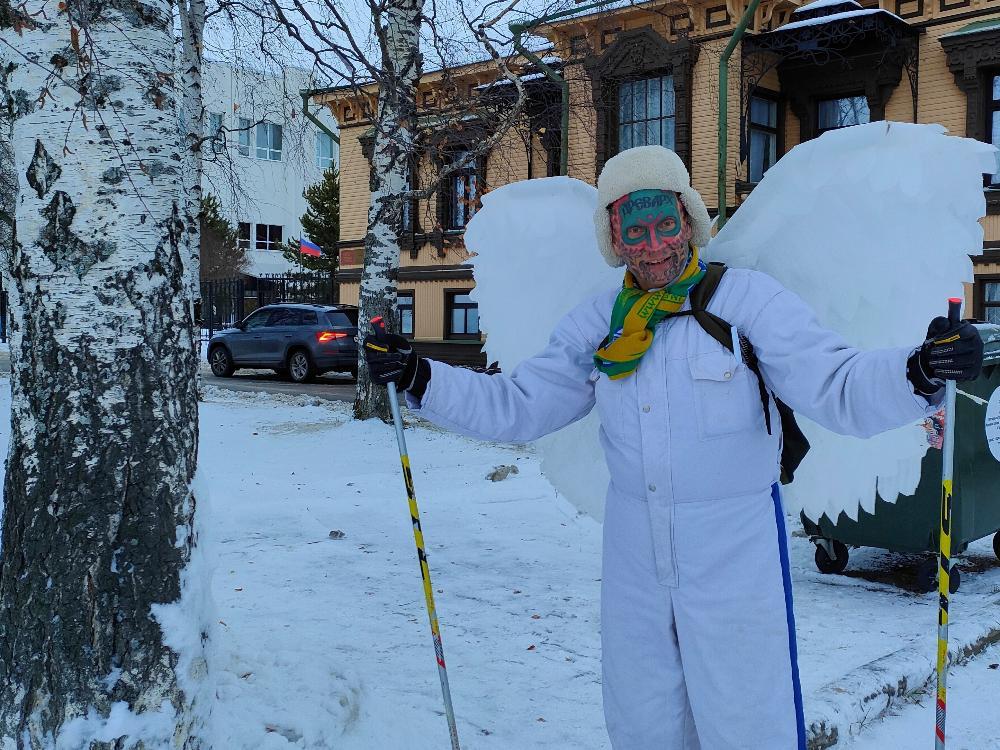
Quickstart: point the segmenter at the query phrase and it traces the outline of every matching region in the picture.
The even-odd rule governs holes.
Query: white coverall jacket
[[[432,361],[432,376],[420,403],[409,395],[409,405],[440,426],[481,439],[528,442],[584,417],[596,404],[600,413],[600,436],[612,479],[606,497],[602,583],[602,668],[606,723],[614,750],[806,750],[798,676],[786,534],[779,494],[780,421],[771,400],[773,435],[767,435],[756,376],[689,317],[667,318],[656,328],[654,341],[632,376],[614,382],[594,368],[593,354],[606,335],[617,288],[581,303],[559,322],[546,348],[505,375],[490,376]],[[904,372],[912,348],[860,351],[819,325],[808,305],[766,274],[730,268],[707,308],[739,329],[753,344],[766,385],[794,410],[836,432],[864,437],[922,419],[938,407],[914,392]]]

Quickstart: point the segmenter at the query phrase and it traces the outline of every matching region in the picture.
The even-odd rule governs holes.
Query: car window
[[[318,325],[318,319],[316,313],[311,311],[302,311],[299,323],[301,325]]]
[[[345,311],[330,311],[326,313],[331,326],[344,328],[356,326],[357,322],[357,310],[349,310]]]
[[[279,308],[272,313],[267,323],[267,327],[284,326],[293,326],[299,324],[300,314],[298,310],[286,308]]]
[[[266,324],[272,312],[270,309],[263,309],[255,312],[245,319],[244,326],[244,330],[250,330],[262,327]]]

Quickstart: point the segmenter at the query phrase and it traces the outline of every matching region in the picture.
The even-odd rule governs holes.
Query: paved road
[[[270,370],[250,371],[240,371],[230,378],[218,378],[212,374],[206,363],[202,365],[201,374],[203,384],[245,392],[262,392],[283,394],[306,395],[329,400],[353,402],[355,395],[355,386],[348,376],[334,373],[323,376],[309,384],[295,384],[280,378]],[[0,350],[0,374],[8,374],[10,369],[10,360],[8,351]]]

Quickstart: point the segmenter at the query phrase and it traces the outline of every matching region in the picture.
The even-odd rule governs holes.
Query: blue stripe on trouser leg
[[[787,537],[780,495],[779,484],[772,485],[772,493],[778,537],[779,550],[785,598],[789,648],[798,738],[798,750],[806,750],[806,740],[802,697],[798,666],[796,636]]]

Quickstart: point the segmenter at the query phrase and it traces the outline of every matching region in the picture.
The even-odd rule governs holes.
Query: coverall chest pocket
[[[592,372],[590,378],[594,385],[596,403],[602,426],[608,437],[617,438],[621,436],[623,429],[623,382],[619,380],[611,380],[607,374],[601,372],[595,368]]]
[[[703,440],[722,437],[756,428],[762,420],[762,407],[752,373],[728,351],[721,350],[690,357],[689,364],[694,390],[695,409],[697,413],[699,435]]]

